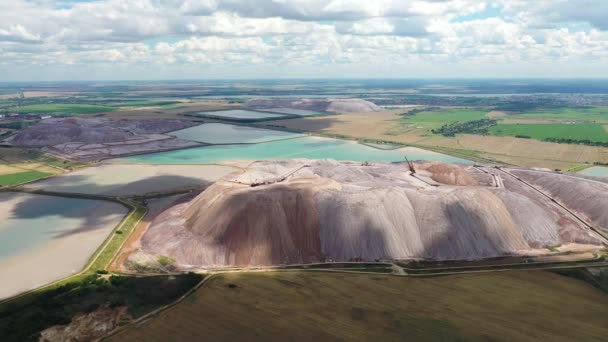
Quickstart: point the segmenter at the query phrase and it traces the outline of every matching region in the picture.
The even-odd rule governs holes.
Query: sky
[[[0,81],[118,80],[281,78],[608,78],[608,0],[410,0],[103,0],[89,1],[67,0],[0,0]]]

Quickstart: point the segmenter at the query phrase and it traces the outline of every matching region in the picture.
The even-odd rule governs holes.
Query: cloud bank
[[[100,78],[109,79],[291,77],[608,77],[608,2],[587,0],[514,0],[492,1],[456,0],[200,0],[101,0],[95,1],[14,0],[0,2],[0,81],[27,79],[77,79]]]

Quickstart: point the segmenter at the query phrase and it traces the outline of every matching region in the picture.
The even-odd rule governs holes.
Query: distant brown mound
[[[255,99],[248,101],[245,105],[245,107],[252,109],[288,108],[324,112],[343,113],[354,112],[366,112],[381,111],[382,109],[371,102],[359,99]]]
[[[541,196],[521,190],[519,183],[507,183],[504,188],[480,186],[429,185],[410,175],[402,165],[388,164],[374,164],[367,166],[356,163],[304,160],[281,162],[257,162],[244,174],[228,176],[214,184],[191,202],[174,207],[155,220],[142,240],[143,253],[170,256],[181,266],[216,267],[305,263],[331,260],[335,261],[419,258],[446,259],[473,259],[505,255],[546,253],[538,248],[570,243],[601,244],[595,235],[568,218],[558,209]],[[478,171],[460,166],[441,164],[430,164],[426,167],[450,182],[475,184],[475,179],[466,175]]]
[[[417,169],[425,170],[431,173],[431,178],[437,182],[448,185],[459,185],[463,186],[468,185],[479,185],[478,181],[469,173],[468,173],[461,167],[454,165],[436,162],[417,164]]]

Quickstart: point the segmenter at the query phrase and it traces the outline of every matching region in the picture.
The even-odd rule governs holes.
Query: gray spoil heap
[[[37,147],[50,146],[72,142],[76,142],[88,144],[122,142],[134,139],[141,135],[167,132],[191,126],[192,124],[186,121],[174,120],[116,120],[69,118],[57,118],[42,121],[19,132],[8,141],[11,145]]]
[[[373,103],[365,100],[357,99],[255,99],[248,101],[244,106],[251,109],[291,108],[292,109],[308,110],[322,112],[344,113],[355,112],[366,112],[381,111],[382,109]]]

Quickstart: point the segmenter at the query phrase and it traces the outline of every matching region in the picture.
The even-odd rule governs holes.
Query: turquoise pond
[[[249,143],[255,143],[286,139],[303,136],[302,134],[251,127],[234,125],[219,123],[207,123],[200,125],[172,132],[169,134],[179,138],[194,141],[212,144]]]
[[[579,172],[580,174],[588,176],[601,177],[608,177],[608,167],[596,166],[594,166],[583,170]]]
[[[415,148],[404,148],[392,150],[383,150],[360,144],[356,142],[336,139],[313,137],[302,137],[293,139],[246,145],[219,145],[140,155],[124,158],[114,159],[114,162],[121,163],[168,164],[207,164],[238,160],[292,159],[297,158],[322,159],[327,158],[340,160],[388,162],[399,161],[404,161],[404,156],[411,160],[427,160],[458,163],[472,163],[471,161],[438,153]]]
[[[205,116],[220,117],[224,118],[237,119],[253,119],[276,118],[281,118],[286,116],[279,114],[266,113],[247,110],[242,110],[238,109],[236,110],[228,110],[205,112],[200,112],[196,115]]]

